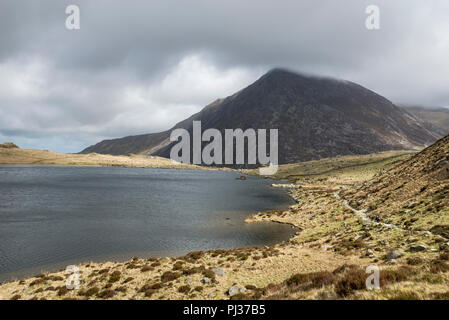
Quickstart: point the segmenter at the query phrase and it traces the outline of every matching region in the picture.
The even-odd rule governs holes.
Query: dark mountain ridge
[[[173,144],[169,140],[170,132],[176,128],[184,128],[192,133],[192,121],[197,120],[201,121],[203,131],[209,128],[223,129],[279,129],[279,163],[289,163],[350,154],[364,154],[395,149],[409,149],[426,145],[436,140],[436,136],[423,127],[415,117],[396,106],[385,98],[361,86],[351,82],[299,74],[281,69],[273,69],[248,87],[224,99],[216,100],[201,111],[164,132],[103,141],[82,151],[83,154],[93,152],[115,154],[141,153],[168,157]]]

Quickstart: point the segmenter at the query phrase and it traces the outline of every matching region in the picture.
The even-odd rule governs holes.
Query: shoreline
[[[333,184],[301,183],[302,188],[287,193],[297,202],[286,209],[270,210],[249,215],[247,222],[272,222],[293,225],[301,230],[286,240],[269,246],[193,251],[182,256],[170,257],[133,258],[123,261],[89,262],[78,264],[80,284],[79,289],[67,290],[66,281],[71,277],[64,270],[41,274],[21,280],[0,284],[0,299],[49,300],[85,300],[106,299],[133,300],[169,300],[286,299],[347,299],[345,295],[335,290],[335,286],[347,276],[351,276],[353,270],[365,275],[365,267],[369,265],[379,265],[383,272],[402,272],[403,268],[408,268],[410,275],[426,273],[425,269],[407,265],[405,260],[413,254],[403,250],[406,258],[392,264],[384,258],[389,246],[378,247],[382,241],[401,241],[403,235],[400,230],[385,229],[380,225],[373,225],[367,239],[367,231],[356,215],[342,208],[342,203],[332,195],[340,187]],[[417,283],[405,281],[380,291],[370,291],[360,288],[348,299],[386,299],[400,295]],[[318,276],[329,276],[329,283],[308,289],[295,290],[291,285],[291,280]],[[430,251],[422,259],[429,261],[439,255]],[[435,284],[434,291],[443,294],[445,288]],[[421,287],[424,291],[429,284],[424,279]],[[435,237],[429,236],[426,243],[433,243]],[[230,293],[231,288],[237,288],[237,293]],[[363,236],[366,242],[360,242]]]
[[[444,261],[449,259],[449,251],[439,245],[443,240],[437,235],[405,232],[401,229],[386,228],[381,224],[366,225],[356,214],[344,205],[344,199],[337,199],[333,194],[343,188],[347,194],[351,189],[347,185],[358,186],[378,175],[379,171],[395,165],[395,159],[375,164],[363,162],[356,168],[345,169],[326,178],[304,179],[298,180],[293,188],[291,183],[284,183],[280,186],[295,203],[283,208],[248,214],[243,223],[272,222],[287,225],[299,230],[285,240],[269,246],[192,251],[182,256],[170,256],[146,258],[134,258],[123,261],[87,262],[79,264],[80,288],[68,291],[65,286],[70,276],[63,271],[41,274],[21,280],[0,284],[0,299],[42,300],[47,299],[91,300],[102,299],[136,300],[147,299],[165,300],[280,299],[383,299],[445,297],[447,290],[445,272],[449,272],[449,266]],[[365,290],[365,268],[370,265],[380,266],[381,276],[401,278],[396,282],[389,280],[382,284],[382,290]],[[350,291],[341,288],[342,283],[358,279],[358,275],[363,275],[363,281]],[[418,253],[409,249],[414,245],[425,250]],[[389,259],[390,254],[400,252],[397,259]],[[249,174],[238,170],[239,174]]]
[[[229,248],[197,249],[182,251],[170,251],[158,253],[154,252],[111,254],[110,257],[95,257],[82,259],[76,259],[58,262],[47,265],[27,268],[16,271],[8,272],[0,275],[0,286],[12,282],[24,280],[34,277],[40,274],[47,274],[62,272],[67,266],[72,265],[97,264],[100,265],[110,263],[115,263],[117,264],[124,263],[133,259],[133,257],[137,257],[140,259],[149,259],[154,258],[163,259],[165,258],[170,259],[182,257],[196,251],[212,252],[219,250],[233,251],[234,250],[243,250],[253,248],[257,248],[259,249],[279,245],[285,242],[288,242],[296,236],[301,230],[300,228],[291,223],[273,220],[267,221],[249,221],[247,218],[242,221],[244,224],[255,223],[271,223],[287,225],[296,231],[293,235],[280,242],[277,242],[271,245],[267,244],[263,245]],[[248,216],[251,217],[257,214],[252,214]]]
[[[342,263],[342,259],[325,251],[317,251],[296,241],[303,228],[291,221],[277,219],[278,215],[294,214],[294,205],[289,205],[284,209],[268,210],[250,215],[242,222],[246,223],[263,222],[278,223],[288,225],[297,231],[285,240],[269,246],[247,247],[231,249],[215,249],[200,251],[191,251],[182,256],[171,256],[144,258],[136,257],[122,261],[86,262],[77,264],[82,280],[82,288],[88,289],[87,294],[84,289],[69,291],[65,290],[65,282],[68,276],[63,269],[56,272],[48,272],[31,277],[0,284],[0,297],[8,293],[12,298],[37,299],[39,295],[52,299],[90,299],[90,290],[96,291],[91,298],[134,299],[185,299],[184,288],[188,287],[191,294],[188,299],[229,299],[228,289],[237,283],[251,287],[263,288],[271,283],[280,283],[294,271],[323,271],[339,267]],[[123,284],[110,291],[113,274],[120,275],[121,282],[124,278]],[[357,259],[345,257],[343,261],[359,263]],[[95,284],[106,281],[103,291]],[[157,289],[148,288],[148,282],[157,284]],[[295,200],[292,190],[285,190],[290,197]],[[265,214],[270,214],[269,220],[261,220]],[[173,290],[172,283],[179,285],[178,290]],[[169,276],[175,278],[168,280],[163,280]],[[196,287],[190,283],[198,283]],[[158,292],[162,295],[155,296]]]
[[[124,263],[131,260],[135,257],[147,259],[155,258],[162,259],[171,259],[181,257],[197,251],[212,252],[218,250],[224,250],[229,251],[238,250],[244,250],[252,248],[261,248],[278,245],[291,240],[294,235],[280,242],[269,245],[265,244],[254,246],[250,246],[230,248],[195,249],[183,251],[169,250],[165,252],[153,252],[110,254],[105,256],[101,256],[89,258],[73,259],[62,261],[41,266],[32,267],[4,273],[0,275],[0,286],[13,282],[25,280],[34,277],[39,274],[48,274],[57,273],[63,271],[65,266],[72,265],[95,264],[99,265],[112,263],[117,264]],[[201,170],[224,171],[232,171],[239,174],[247,174],[231,168],[220,168],[212,167],[200,168],[160,167],[141,167],[144,169],[159,169],[170,170],[174,169],[183,170]],[[0,164],[0,166],[25,166],[36,167],[41,166],[45,167],[49,166],[54,167],[111,167],[106,165],[86,165],[44,164]],[[299,230],[297,226],[291,223],[287,223],[274,220],[249,221],[249,219],[258,214],[250,213],[247,217],[242,220],[243,224],[262,222],[276,223],[281,224],[288,225],[293,229]],[[293,202],[289,201],[285,203],[285,208],[272,209],[268,209],[262,212],[267,212],[275,210],[285,211],[290,209]],[[295,200],[288,188],[286,189],[282,188],[283,193],[287,194],[289,199]],[[264,176],[255,175],[251,175],[253,178],[264,179]],[[141,168],[139,167],[116,166],[112,167],[131,168]],[[275,188],[272,185],[268,188]]]
[[[248,216],[243,222],[248,223],[268,222],[282,224],[290,226],[294,229],[300,230],[295,233],[297,234],[302,231],[301,227],[292,222],[283,221],[275,220],[274,217],[276,217],[270,213],[275,212],[281,211],[286,212],[290,212],[294,204],[289,204],[287,209],[271,209],[255,213]],[[297,186],[292,187],[290,183],[284,183],[286,184],[279,183],[281,184],[271,185],[271,188],[279,188],[285,192],[292,199],[294,203],[297,203],[297,197],[296,199],[292,191],[292,190],[296,190],[301,189]],[[291,237],[290,240],[295,237]]]

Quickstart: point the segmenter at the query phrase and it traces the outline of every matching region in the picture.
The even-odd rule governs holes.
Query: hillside
[[[170,131],[165,131],[165,132],[150,134],[145,134],[132,136],[128,136],[123,138],[118,139],[104,140],[94,145],[87,148],[80,152],[81,154],[95,153],[115,155],[124,155],[144,153],[151,153],[150,150],[154,147],[169,139]]]
[[[447,228],[447,204],[445,187],[448,183],[447,163],[449,136],[414,156],[399,152],[391,152],[365,156],[340,157],[296,165],[281,166],[280,175],[300,174],[295,185],[283,185],[296,202],[287,209],[258,212],[246,219],[247,223],[272,221],[296,226],[299,231],[287,241],[268,247],[259,247],[224,250],[195,251],[180,257],[136,257],[128,261],[108,262],[84,262],[77,264],[83,281],[77,289],[69,290],[65,287],[66,271],[44,272],[28,279],[11,281],[0,285],[0,296],[9,299],[174,299],[210,300],[215,299],[443,299],[449,299],[449,250]],[[390,199],[377,203],[376,211],[385,219],[380,224],[363,217],[363,209],[388,194],[404,205],[417,198],[419,204],[409,211],[398,215]],[[367,266],[379,267],[380,290],[366,290]],[[389,225],[384,222],[397,222],[394,216],[418,218],[415,223],[424,222],[429,232],[420,232],[416,225]],[[415,210],[428,201],[437,211]],[[370,218],[374,212],[367,212]],[[365,203],[357,203],[364,198]]]
[[[350,190],[344,193],[344,197],[350,201],[351,205],[357,208],[368,208],[368,216],[373,217],[380,214],[387,222],[412,230],[435,230],[440,228],[442,232],[449,236],[448,216],[449,212],[449,136],[446,136],[416,155],[379,175],[373,180],[367,182],[357,189]]]
[[[389,151],[365,155],[358,155],[342,156],[331,158],[326,158],[304,162],[280,165],[276,173],[269,178],[280,180],[287,180],[293,183],[297,183],[301,184],[303,180],[325,181],[340,184],[347,184],[349,185],[371,179],[381,169],[389,165],[394,164],[407,158],[416,152],[396,150],[398,151]],[[242,170],[249,174],[259,175],[259,169]]]
[[[418,119],[421,123],[421,125],[433,133],[441,137],[449,134],[449,108],[428,108],[417,106],[403,106],[404,109]]]
[[[118,139],[103,141],[82,151],[82,153],[96,152],[114,154],[143,153],[168,157],[172,145],[168,139],[171,131],[175,128],[184,128],[192,132],[192,120],[201,120],[203,129],[216,128],[222,131],[227,128],[279,129],[279,163],[292,163],[342,155],[365,154],[389,150],[410,149],[430,144],[436,139],[435,135],[422,127],[418,120],[383,97],[361,86],[351,82],[299,74],[280,69],[274,69],[246,88],[224,99],[220,99],[205,107],[202,111],[179,123],[170,130],[161,133],[128,137]]]

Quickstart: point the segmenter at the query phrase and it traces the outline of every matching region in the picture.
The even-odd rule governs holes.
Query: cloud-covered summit
[[[23,1],[5,0],[0,3],[0,141],[13,141],[22,147],[41,148],[64,152],[76,152],[101,139],[163,130],[194,113],[215,99],[229,95],[252,82],[272,67],[281,67],[308,73],[345,79],[359,83],[398,103],[440,106],[449,105],[449,58],[449,3],[443,0],[427,1],[376,1],[381,11],[381,30],[371,32],[365,28],[365,8],[371,1],[348,0],[344,4],[334,1],[279,1],[269,0],[256,1],[145,1]],[[70,31],[65,28],[65,7],[70,4],[79,5],[81,12],[81,30]]]

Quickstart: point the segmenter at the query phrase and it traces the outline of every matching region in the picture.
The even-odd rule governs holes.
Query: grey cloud
[[[381,8],[381,30],[369,32],[364,26],[366,6],[374,2],[357,0],[335,1],[292,0],[222,1],[191,0],[139,1],[100,0],[26,1],[3,0],[0,5],[0,139],[22,141],[25,146],[75,152],[102,139],[166,129],[217,98],[228,95],[250,83],[270,68],[279,67],[355,81],[399,103],[430,105],[449,105],[447,86],[449,79],[448,3],[444,0],[424,1],[415,0],[375,1]],[[81,8],[81,29],[76,31],[65,30],[65,6],[76,3]]]

